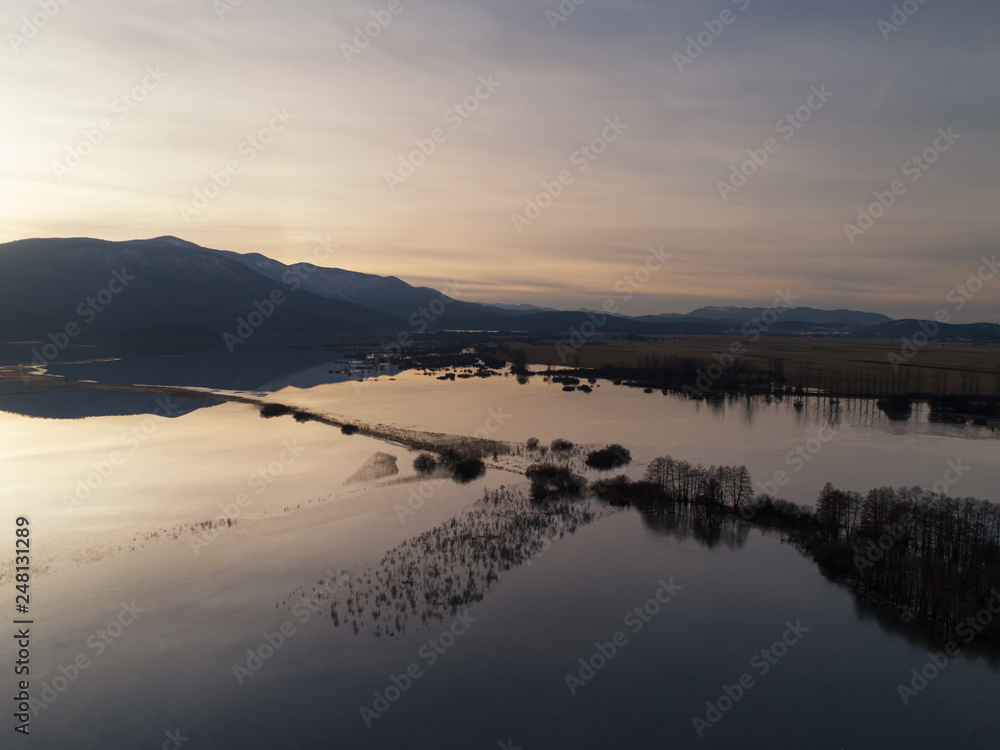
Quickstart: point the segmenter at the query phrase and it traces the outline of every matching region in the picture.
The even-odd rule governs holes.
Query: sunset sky
[[[330,265],[436,287],[456,278],[469,301],[522,302],[568,308],[598,306],[657,246],[674,255],[621,309],[626,314],[687,311],[704,304],[770,304],[777,288],[790,288],[803,306],[860,308],[899,317],[932,317],[939,307],[954,311],[946,296],[1000,249],[1000,151],[997,138],[1000,5],[991,0],[909,0],[894,14],[892,2],[773,0],[667,1],[384,0],[338,4],[313,0],[7,1],[2,19],[4,117],[0,121],[0,241],[42,236],[90,236],[114,240],[174,235],[213,248],[266,254],[287,263],[310,259],[317,238],[333,237],[340,245]],[[1000,272],[953,319],[1000,321]],[[892,204],[861,233],[844,231],[877,196]],[[722,186],[750,155],[749,176],[736,190]],[[559,194],[536,213],[525,205],[544,191]],[[195,193],[219,194],[202,204]]]

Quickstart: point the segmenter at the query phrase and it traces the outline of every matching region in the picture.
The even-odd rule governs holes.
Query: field
[[[932,341],[923,346],[905,350],[900,339],[887,339],[785,337],[735,338],[702,335],[654,337],[637,340],[607,338],[585,341],[579,346],[571,340],[509,341],[510,351],[523,349],[530,364],[588,368],[615,367],[653,369],[675,369],[694,360],[697,368],[706,368],[716,361],[725,366],[732,352],[737,352],[728,368],[761,374],[771,373],[776,381],[795,386],[822,388],[842,395],[885,395],[896,394],[954,396],[991,399],[1000,398],[1000,345]]]

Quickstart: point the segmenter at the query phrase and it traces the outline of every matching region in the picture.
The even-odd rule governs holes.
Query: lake
[[[992,654],[968,644],[904,703],[897,688],[926,666],[934,643],[857,600],[776,533],[748,527],[728,528],[712,544],[686,525],[606,507],[546,544],[526,561],[499,570],[484,598],[440,620],[415,618],[392,637],[332,622],[329,601],[366,582],[386,554],[479,508],[485,491],[527,484],[501,456],[484,475],[466,484],[415,475],[408,447],[285,416],[264,420],[254,405],[54,388],[39,394],[11,395],[19,382],[0,397],[0,504],[11,541],[18,514],[32,521],[31,670],[33,747],[329,748],[881,748],[1000,747],[1000,674]],[[333,356],[291,372],[242,370],[225,375],[181,361],[139,374],[122,362],[79,365],[72,377],[110,382],[182,385],[242,394],[369,423],[515,442],[564,438],[579,444],[622,443],[635,459],[623,472],[637,479],[652,458],[666,454],[698,464],[746,464],[757,487],[809,506],[825,482],[863,492],[878,485],[942,487],[953,497],[1000,498],[1000,454],[996,427],[936,423],[922,404],[906,422],[888,419],[871,400],[731,398],[722,402],[701,402],[598,382],[592,393],[568,392],[538,376],[521,385],[512,375],[447,381],[415,371],[360,372]],[[14,602],[10,551],[3,558],[2,601]],[[13,665],[18,653],[8,638],[0,647],[0,664]]]

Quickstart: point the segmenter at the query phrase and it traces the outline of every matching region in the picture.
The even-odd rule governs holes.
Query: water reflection
[[[752,530],[750,526],[730,517],[706,517],[700,514],[684,510],[679,507],[662,511],[642,510],[641,514],[645,525],[654,531],[681,541],[692,539],[698,542],[703,546],[713,550],[721,546],[727,549],[736,550],[744,547]]]
[[[902,637],[909,645],[922,649],[943,651],[949,642],[932,629],[914,622],[909,618],[886,606],[873,602],[857,592],[853,592],[854,613],[860,623],[876,623],[882,631],[894,637]],[[955,641],[966,658],[974,660],[982,660],[993,672],[1000,672],[1000,644],[988,641],[973,641],[967,644],[960,639]]]
[[[132,355],[96,360],[49,363],[44,369],[50,377],[41,379],[21,378],[0,381],[0,411],[48,419],[76,419],[88,417],[163,413],[159,397],[149,394],[64,387],[67,381],[94,382],[111,385],[162,385],[237,392],[272,393],[286,388],[309,389],[317,386],[399,374],[399,366],[320,349],[249,348],[238,350],[231,355],[224,352],[177,356]],[[172,416],[180,416],[219,402],[186,400]]]

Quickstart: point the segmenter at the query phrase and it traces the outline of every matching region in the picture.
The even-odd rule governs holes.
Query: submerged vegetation
[[[565,453],[570,451],[574,448],[574,444],[566,439],[558,438],[552,441],[549,448],[554,452]]]
[[[741,547],[753,526],[778,532],[814,561],[828,579],[850,587],[859,605],[926,628],[940,638],[971,633],[983,643],[1000,641],[1000,618],[975,619],[1000,588],[1000,506],[986,501],[953,498],[918,488],[874,488],[865,495],[825,485],[813,509],[750,490],[750,476],[745,466],[700,466],[666,456],[652,460],[639,481],[620,475],[590,483],[566,464],[534,463],[525,472],[531,491],[506,487],[485,491],[481,500],[459,516],[396,547],[377,564],[355,571],[347,588],[330,601],[330,615],[335,625],[350,624],[355,633],[368,629],[376,635],[398,635],[415,621],[443,620],[484,597],[503,571],[527,562],[556,539],[618,508],[635,507],[652,529],[682,538],[693,538],[707,546]],[[434,457],[423,454],[413,462],[428,465]],[[605,502],[596,505],[590,494]]]
[[[329,603],[329,614],[335,626],[350,626],[355,634],[365,629],[377,637],[398,635],[414,624],[421,625],[453,617],[461,610],[481,600],[499,579],[500,574],[525,563],[564,536],[610,512],[590,502],[551,502],[540,505],[529,500],[520,489],[502,486],[485,492],[483,497],[458,517],[410,539],[391,550],[377,563],[349,571],[344,586],[323,596]]]
[[[568,497],[580,494],[586,488],[586,480],[567,467],[550,464],[534,464],[527,469],[525,474],[531,483],[531,499],[536,502],[556,497]]]

